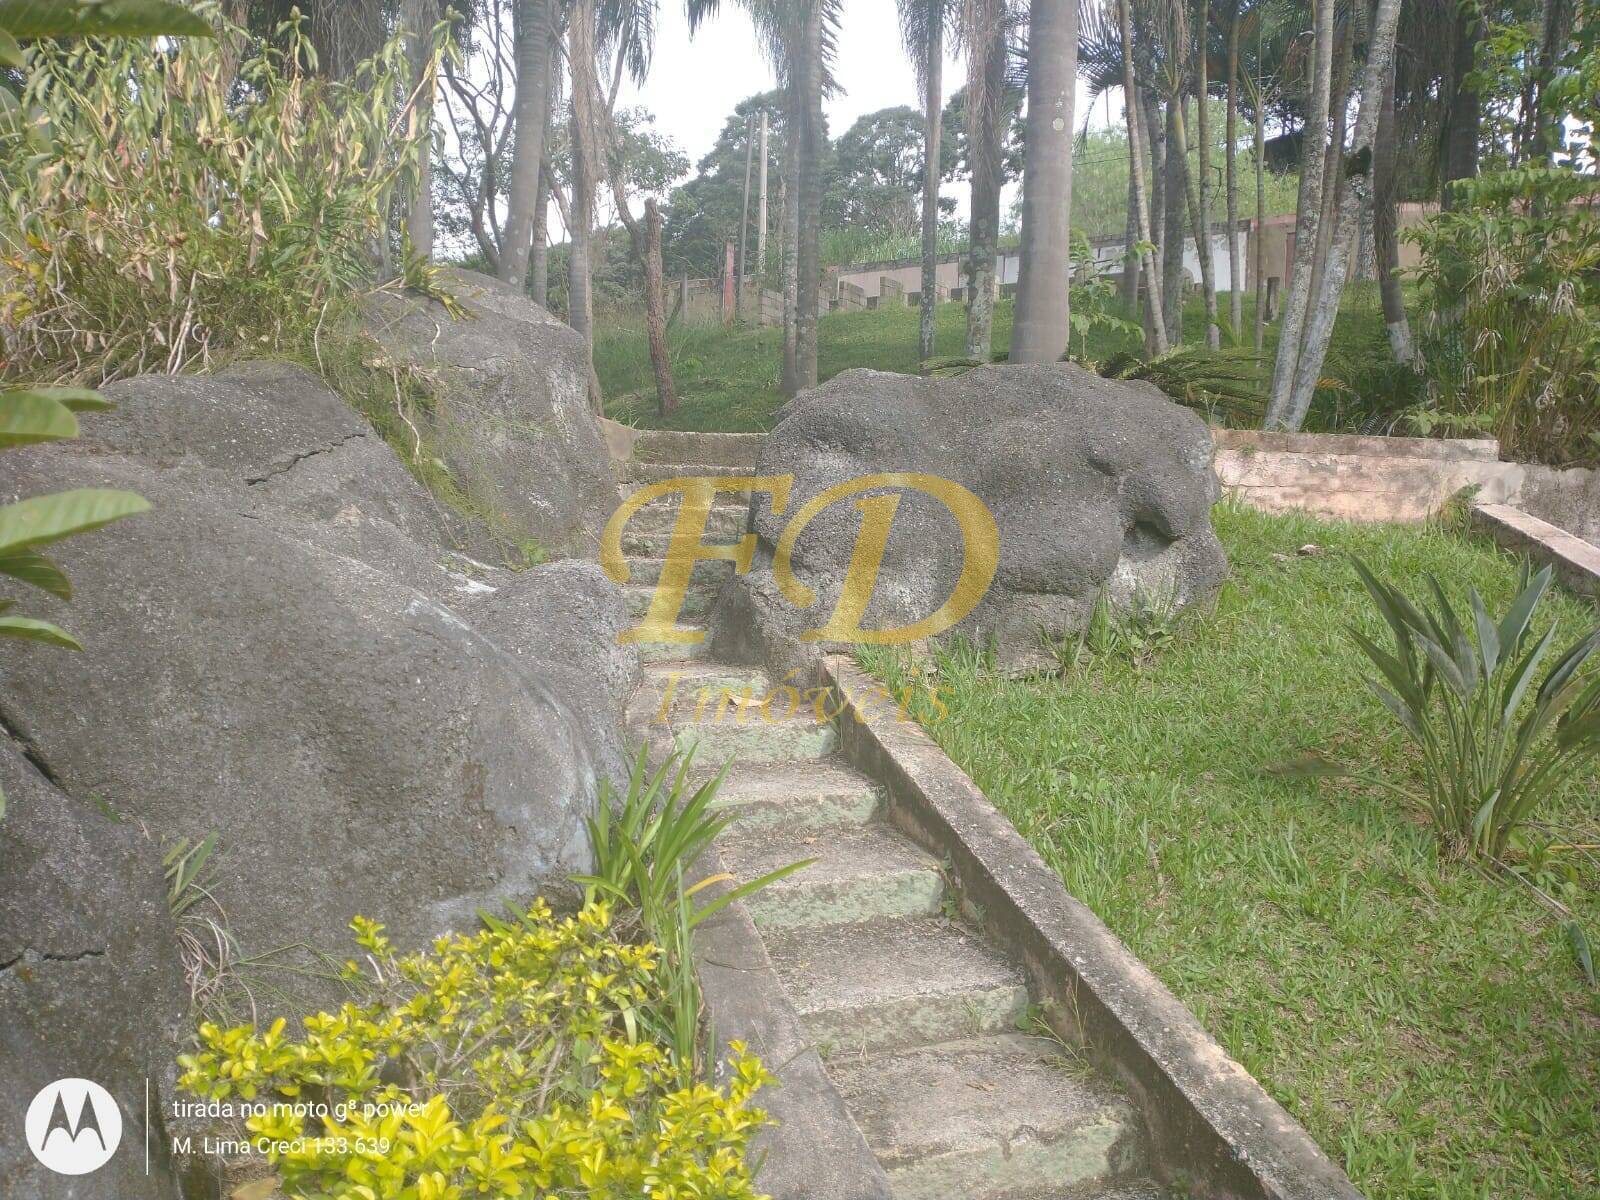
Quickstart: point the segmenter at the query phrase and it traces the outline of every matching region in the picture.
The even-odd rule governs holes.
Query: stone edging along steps
[[[657,753],[693,749],[703,769],[734,760],[718,801],[740,812],[699,871],[747,879],[799,859],[817,861],[706,924],[699,949],[701,981],[715,1035],[749,1043],[783,1084],[761,1098],[780,1125],[762,1136],[759,1187],[777,1200],[1155,1200],[1180,1196],[1344,1200],[1360,1196],[1346,1176],[1095,916],[1073,898],[1016,830],[919,728],[866,699],[877,686],[844,658],[823,664],[824,711],[808,701],[775,722],[755,713],[775,682],[759,667],[712,661],[701,647],[654,646],[629,722]],[[632,434],[624,449],[634,484],[678,475],[751,473],[760,441],[757,435]],[[642,613],[675,511],[651,505],[629,525],[630,600]],[[697,612],[707,612],[723,577],[708,573],[690,593]],[[720,527],[732,542],[745,528],[742,502]]]

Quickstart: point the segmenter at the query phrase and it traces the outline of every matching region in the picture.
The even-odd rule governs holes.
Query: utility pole
[[[765,277],[768,216],[768,114],[764,107],[762,111],[759,139],[759,176],[758,199],[757,260],[758,297]]]
[[[747,244],[753,149],[753,119],[747,115],[746,130],[746,155],[736,283],[735,288],[735,320],[742,319],[744,285],[747,272]]]

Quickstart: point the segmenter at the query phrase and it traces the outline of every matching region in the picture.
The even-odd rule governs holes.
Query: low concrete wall
[[[1215,468],[1226,492],[1268,512],[1304,511],[1320,517],[1358,521],[1419,521],[1433,515],[1453,494],[1474,485],[1481,503],[1512,505],[1600,546],[1600,470],[1562,469],[1500,461],[1498,443],[1489,439],[1428,439],[1280,433],[1217,429]]]
[[[1566,530],[1509,505],[1477,504],[1472,511],[1473,523],[1507,549],[1553,568],[1556,578],[1574,592],[1600,601],[1600,549]]]

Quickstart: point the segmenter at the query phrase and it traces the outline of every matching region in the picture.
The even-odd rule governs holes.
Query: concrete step
[[[755,467],[764,436],[760,434],[704,433],[667,431],[650,431],[640,434],[633,446],[634,460],[658,463],[712,463],[751,469]]]
[[[935,862],[882,822],[854,828],[845,827],[816,831],[788,828],[731,828],[718,842],[724,865],[741,879],[751,879],[788,864],[812,857],[818,861],[744,901],[756,926],[773,929],[847,924],[882,918],[930,915],[939,911],[945,894],[944,880]]]
[[[701,710],[690,700],[688,719],[673,724],[674,741],[681,752],[695,749],[700,762],[716,764],[730,758],[742,762],[790,762],[823,759],[834,753],[838,745],[838,732],[832,721],[818,722],[809,708],[798,709],[793,716],[785,716],[786,707],[771,706],[764,717],[760,706],[761,694],[756,692],[754,704],[717,704],[718,695]]]
[[[709,639],[696,643],[641,642],[636,644],[642,661],[647,664],[663,664],[677,662],[687,663],[707,657],[709,650]],[[679,621],[679,627],[687,629],[698,629],[709,632],[703,622],[685,619]]]
[[[624,556],[657,559],[666,557],[671,540],[670,527],[664,530],[634,532],[630,523],[629,532],[623,537]],[[701,540],[704,545],[711,546],[718,545],[737,546],[743,534],[742,527],[727,533],[714,533],[709,528]]]
[[[682,618],[694,618],[707,616],[714,607],[720,591],[717,586],[700,586],[692,584],[686,591],[680,614]],[[630,584],[623,586],[624,595],[630,614],[636,618],[643,617],[651,605],[655,591],[654,585]]]
[[[868,824],[882,811],[881,791],[865,777],[832,759],[801,763],[745,763],[730,772],[718,794],[715,806],[737,810],[742,829],[783,827],[808,831]]]
[[[1028,1007],[1029,997],[1022,974],[970,931],[941,917],[876,921],[847,926],[770,931],[765,939],[774,965],[811,1036],[825,1057],[962,1039],[980,1034],[1011,1031]]]
[[[690,577],[690,586],[698,585],[710,589],[718,587],[732,577],[734,564],[730,561],[717,559],[703,559],[695,562]],[[629,571],[627,586],[653,586],[658,582],[665,560],[663,556],[629,556],[625,558]]]
[[[638,485],[656,483],[671,479],[684,478],[746,476],[753,474],[753,468],[701,462],[650,462],[634,460],[626,464],[627,479]]]
[[[675,497],[653,501],[640,509],[630,517],[623,531],[622,543],[625,554],[662,556],[676,524],[679,513],[679,500]],[[709,510],[702,540],[708,543],[737,544],[744,532],[747,506],[743,502],[728,505],[716,504]]]
[[[872,1054],[835,1056],[827,1069],[890,1179],[895,1200],[1008,1200],[1021,1194],[1098,1196],[1096,1189],[1129,1181],[1143,1173],[1143,1138],[1135,1112],[1126,1099],[1099,1078],[1069,1061],[1062,1046],[1048,1039],[1006,1034]]]
[[[1086,1192],[1083,1188],[1035,1190],[1029,1190],[1007,1196],[1005,1200],[1189,1200],[1188,1194],[1175,1191],[1147,1176],[1102,1187],[1092,1187]]]

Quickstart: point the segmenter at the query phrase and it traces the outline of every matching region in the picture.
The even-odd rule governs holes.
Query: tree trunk
[[[662,219],[656,200],[650,198],[645,201],[645,240],[644,267],[646,298],[646,318],[649,344],[658,397],[658,411],[663,417],[676,409],[677,402],[666,341],[666,321],[664,313],[664,271],[662,257]]]
[[[539,193],[549,95],[549,46],[550,0],[518,0],[515,11],[514,31],[517,78],[515,93],[513,158],[510,172],[506,232],[499,268],[500,279],[520,291],[525,289]],[[575,81],[580,69],[575,64],[573,71]],[[580,213],[590,211],[578,205]]]
[[[1152,227],[1145,201],[1146,190],[1142,141],[1142,119],[1134,67],[1134,39],[1130,10],[1130,0],[1117,0],[1117,5],[1123,53],[1123,80],[1128,134],[1133,218],[1137,243],[1142,246],[1152,242]],[[1145,283],[1148,351],[1163,355],[1168,349],[1162,302],[1162,283],[1155,258],[1147,248],[1138,252],[1138,264]]]
[[[925,126],[923,188],[921,218],[922,249],[921,290],[919,301],[919,362],[933,357],[936,341],[936,307],[939,225],[939,201],[942,113],[943,3],[935,3],[930,8],[928,18],[928,41],[923,69]]]
[[[735,289],[734,316],[736,323],[743,320],[745,282],[748,271],[747,254],[750,200],[754,146],[752,117],[747,113],[745,137],[746,146],[745,165]]]
[[[1163,276],[1162,295],[1167,339],[1170,345],[1180,345],[1183,340],[1184,293],[1187,275],[1184,265],[1186,186],[1187,165],[1179,144],[1176,122],[1178,105],[1170,99],[1166,106],[1166,130],[1164,151],[1166,179],[1165,231],[1163,241]]]
[[[1002,7],[998,0],[975,0],[975,29],[969,34],[970,54],[967,94],[968,154],[971,173],[966,351],[967,357],[986,362],[992,357],[992,330],[995,294],[995,271],[1002,178],[1002,151],[1006,46]]]
[[[1256,202],[1255,223],[1256,251],[1254,271],[1254,349],[1257,355],[1263,354],[1266,313],[1264,253],[1266,203],[1265,194],[1264,138],[1266,96],[1263,82],[1259,77],[1253,90],[1255,110],[1253,128],[1253,147]],[[1263,39],[1258,25],[1257,63],[1261,62]]]
[[[1335,0],[1315,0],[1313,72],[1309,91],[1296,216],[1294,262],[1281,324],[1265,426],[1291,429],[1291,401],[1310,299],[1310,281],[1322,200],[1333,53],[1333,21]]]
[[[1240,48],[1240,2],[1234,0],[1230,15],[1228,32],[1225,134],[1225,200],[1230,276],[1230,323],[1234,345],[1241,344],[1243,336],[1244,265],[1239,231],[1239,202],[1237,173],[1238,103]]]
[[[414,93],[410,125],[412,135],[423,139],[425,144],[420,151],[415,179],[408,198],[405,223],[411,253],[426,259],[432,259],[434,236],[432,193],[432,135],[435,82],[432,72],[431,35],[438,18],[438,0],[404,0],[400,21],[407,38],[408,82]]]
[[[1069,343],[1071,256],[1070,233],[1075,79],[1077,70],[1077,0],[1031,0],[1026,141],[1029,150],[1024,171],[1019,276],[1009,360],[1013,362],[1056,362],[1064,356]]]
[[[1203,189],[1197,193],[1196,183],[1189,170],[1185,111],[1187,99],[1180,95],[1172,101],[1175,112],[1174,130],[1175,136],[1174,156],[1180,165],[1184,197],[1193,233],[1200,270],[1203,298],[1207,321],[1206,342],[1210,349],[1220,349],[1220,333],[1217,321],[1217,305],[1212,247],[1209,233],[1205,200],[1209,194]]]
[[[1196,249],[1201,269],[1203,296],[1207,318],[1206,337],[1208,348],[1220,349],[1220,336],[1214,255],[1210,229],[1212,205],[1212,189],[1210,175],[1210,146],[1208,34],[1209,1],[1203,0],[1199,10],[1200,20],[1195,42],[1197,168],[1199,176],[1197,194],[1191,201],[1191,213],[1195,228]],[[1180,121],[1182,113],[1182,102],[1180,98]]]
[[[1449,212],[1455,205],[1452,181],[1474,177],[1477,173],[1481,117],[1481,101],[1476,89],[1469,84],[1468,77],[1474,66],[1476,49],[1485,32],[1484,18],[1476,5],[1457,7],[1451,94],[1447,106],[1441,169],[1441,209]]]
[[[549,182],[545,167],[541,164],[539,188],[534,213],[528,274],[529,278],[528,290],[531,297],[538,304],[548,307],[549,273],[548,248],[548,208],[551,201]]]
[[[1135,167],[1136,143],[1130,133],[1129,142],[1129,175],[1125,216],[1124,243],[1124,268],[1118,286],[1119,304],[1123,314],[1130,317],[1134,316],[1139,294],[1139,281],[1141,277],[1142,257],[1134,250],[1140,241],[1136,209],[1137,201],[1134,173]],[[1125,113],[1132,110],[1125,108]]]
[[[1310,280],[1310,296],[1319,295],[1330,248],[1335,215],[1343,192],[1343,178],[1338,166],[1343,157],[1348,128],[1348,109],[1354,69],[1355,20],[1346,20],[1343,34],[1335,48],[1329,110],[1331,129],[1324,156],[1322,201],[1318,219],[1315,250]]]
[[[1411,363],[1414,353],[1399,275],[1399,264],[1395,168],[1396,150],[1395,75],[1392,61],[1384,80],[1382,101],[1374,138],[1372,160],[1373,190],[1373,226],[1375,261],[1386,328],[1392,352],[1397,362]]]
[[[797,334],[799,301],[798,272],[800,265],[800,139],[797,132],[800,127],[800,87],[793,68],[789,70],[789,83],[784,90],[784,100],[788,109],[784,134],[784,177],[781,182],[781,204],[784,217],[782,224],[782,268],[784,272],[784,396],[798,393]]]
[[[1322,289],[1311,310],[1296,371],[1286,428],[1297,430],[1304,421],[1313,398],[1339,308],[1361,206],[1372,185],[1369,163],[1382,103],[1385,77],[1392,71],[1400,0],[1378,0],[1363,74],[1360,106],[1351,152],[1342,164],[1347,186],[1340,202]]]
[[[598,412],[603,402],[592,366],[593,320],[590,252],[597,168],[595,110],[596,102],[593,0],[571,0],[568,28],[568,56],[571,98],[570,147],[571,166],[570,241],[568,271],[568,323],[583,336],[588,367],[590,403]]]
[[[796,327],[796,390],[814,387],[818,381],[818,326],[820,291],[820,233],[825,145],[822,108],[824,65],[824,12],[821,3],[812,3],[805,22],[801,53],[800,189],[798,209]]]

